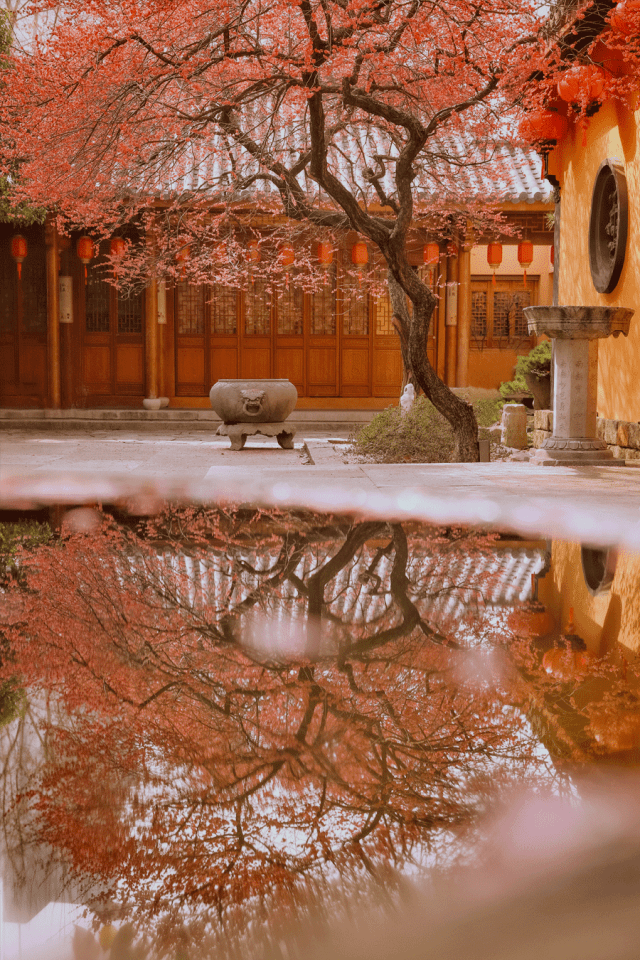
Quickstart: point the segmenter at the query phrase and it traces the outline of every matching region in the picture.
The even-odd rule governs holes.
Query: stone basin
[[[628,334],[631,320],[634,311],[630,308],[607,306],[532,306],[524,308],[523,312],[528,322],[529,333],[538,335],[543,334],[551,338],[561,340],[591,340]]]
[[[282,423],[295,408],[298,396],[295,386],[288,379],[220,379],[210,389],[210,400],[212,408],[226,424],[251,423]]]

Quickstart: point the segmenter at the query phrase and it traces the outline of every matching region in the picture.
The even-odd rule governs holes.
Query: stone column
[[[456,386],[457,354],[457,306],[458,284],[458,258],[448,251],[447,258],[447,276],[445,314],[446,385],[451,386]]]

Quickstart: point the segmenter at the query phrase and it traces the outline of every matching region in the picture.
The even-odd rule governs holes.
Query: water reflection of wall
[[[614,651],[618,643],[626,652],[637,653],[640,646],[640,602],[638,598],[638,585],[640,581],[640,555],[622,551],[618,554],[613,580],[608,588],[594,595],[588,588],[582,568],[581,544],[554,540],[552,547],[550,573],[540,582],[539,596],[553,614],[561,627],[565,626],[573,608],[576,633],[584,639],[589,650],[600,655]]]

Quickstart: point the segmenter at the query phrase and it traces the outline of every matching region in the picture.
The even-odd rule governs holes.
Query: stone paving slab
[[[391,520],[413,518],[440,523],[463,523],[512,530],[528,536],[558,537],[604,545],[619,544],[640,550],[640,471],[634,468],[562,467],[550,469],[528,463],[450,464],[396,464],[344,463],[345,448],[328,442],[328,437],[297,437],[296,449],[287,452],[263,437],[242,451],[230,451],[226,440],[191,434],[150,437],[143,431],[48,436],[37,432],[5,431],[0,434],[0,509],[59,503],[122,502],[137,513],[157,509],[166,499],[211,502],[249,502],[369,515]]]

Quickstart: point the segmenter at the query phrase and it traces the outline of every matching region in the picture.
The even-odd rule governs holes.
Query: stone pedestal
[[[624,461],[615,460],[605,442],[597,437],[597,388],[598,340],[610,336],[627,335],[633,311],[625,308],[556,306],[552,307],[529,307],[524,310],[530,333],[545,334],[555,339],[554,359],[553,432],[531,460],[546,465],[599,465],[624,466]]]
[[[250,424],[246,423],[222,424],[216,431],[217,435],[228,436],[231,441],[231,450],[240,450],[244,448],[248,436],[252,436],[259,433],[270,437],[275,436],[280,447],[284,449],[293,449],[296,429],[290,425],[280,422]]]

